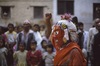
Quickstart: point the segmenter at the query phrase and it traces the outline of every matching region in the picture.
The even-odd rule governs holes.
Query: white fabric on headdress
[[[69,36],[68,32],[75,31],[76,33],[77,30],[75,24],[73,22],[66,20],[61,20],[56,23],[56,24],[60,25],[62,29],[63,29],[65,33],[64,38],[67,38],[65,39],[69,40]],[[68,27],[66,29],[62,27],[64,26],[62,25],[66,25]]]
[[[61,20],[56,23],[58,24],[63,24],[67,25],[69,31],[70,30],[77,31],[75,24],[73,22],[66,20]]]
[[[27,18],[24,22],[24,24],[30,24],[30,22]]]

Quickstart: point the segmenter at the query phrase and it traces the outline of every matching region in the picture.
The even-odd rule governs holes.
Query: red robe
[[[57,52],[57,53],[54,59],[54,66],[86,66],[86,61],[81,50],[77,44],[76,42],[70,42],[69,44],[65,45],[64,44],[64,39],[63,41],[65,33],[63,29],[60,29],[62,28],[58,25],[55,25],[50,36],[51,41]],[[62,47],[63,45],[63,49]]]
[[[77,44],[78,43],[72,42],[70,43],[61,50],[57,51],[57,53],[54,59],[54,66],[86,66],[86,61],[83,55],[81,50]]]

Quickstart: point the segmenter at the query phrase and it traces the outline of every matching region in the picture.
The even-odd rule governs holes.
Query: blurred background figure
[[[42,39],[40,32],[40,26],[38,24],[34,24],[33,27],[33,28],[35,39],[37,42],[37,49],[40,50],[42,49],[41,43]]]
[[[78,19],[75,15],[72,19],[72,22],[76,25],[77,31],[78,29]]]
[[[15,65],[16,66],[27,66],[26,55],[27,57],[27,50],[25,50],[25,44],[24,43],[20,43],[19,46],[19,50],[14,52],[13,57],[14,57]]]
[[[41,25],[40,28],[40,33],[42,37],[45,36],[45,32],[46,28],[45,25]]]
[[[84,24],[81,22],[79,22],[78,25],[78,35],[79,39],[78,44],[83,52],[86,58],[87,58],[87,45],[88,35],[89,37],[88,31],[85,31],[84,28]]]
[[[19,44],[22,42],[24,42],[26,46],[25,47],[26,50],[30,50],[30,42],[33,40],[35,40],[35,36],[33,30],[30,29],[30,27],[31,25],[29,20],[25,20],[23,24],[23,30],[18,34],[17,39],[17,50],[19,50]]]
[[[93,58],[93,51],[92,49],[93,45],[93,40],[94,42],[93,38],[94,40],[94,35],[98,33],[99,31],[98,32],[98,27],[97,26],[100,21],[99,17],[98,19],[97,17],[94,21],[94,27],[90,28],[89,31],[89,35],[87,45],[88,56],[88,60],[92,61],[91,62],[91,65],[93,66],[93,61],[94,63]]]
[[[100,20],[97,24],[98,33],[94,35],[94,37],[93,42],[94,40],[92,48],[93,50],[93,66],[99,66],[100,64],[100,56],[99,58],[100,54]]]
[[[1,35],[0,38],[0,66],[8,66],[7,63],[6,56],[7,58],[7,51],[8,51],[6,47],[4,47],[5,42],[3,37]]]
[[[53,65],[55,54],[54,49],[52,45],[50,44],[48,45],[47,46],[46,50],[48,50],[44,53],[43,54],[43,58],[45,62],[45,66],[54,66],[54,63]]]
[[[9,31],[5,32],[5,34],[7,37],[8,42],[7,43],[7,47],[8,51],[7,60],[8,66],[13,66],[13,51],[14,53],[13,47],[15,46],[16,42],[17,34],[14,30],[14,25],[11,23],[9,23],[8,26],[8,30]]]

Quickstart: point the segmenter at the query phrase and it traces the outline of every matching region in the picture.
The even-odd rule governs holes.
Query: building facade
[[[61,15],[67,12],[71,13],[73,16],[77,16],[79,22],[83,22],[85,25],[85,29],[88,30],[91,26],[92,28],[93,22],[93,20],[96,18],[100,18],[100,0],[53,0],[53,12],[54,22],[57,22],[60,18]]]
[[[92,28],[93,22],[93,20],[96,18],[100,18],[100,0],[0,0],[0,25],[7,25],[9,23],[14,23],[15,25],[18,24],[23,23],[24,20],[28,19],[33,23],[39,23],[39,24],[44,22],[44,19],[43,21],[45,14],[45,13],[50,12],[53,14],[53,22],[56,23],[59,19],[60,21],[60,16],[65,13],[68,12],[66,13],[70,13],[74,16],[77,16],[79,22],[83,22],[85,25],[85,29],[88,30],[91,26]]]
[[[53,8],[52,10],[53,5],[52,0],[0,0],[0,24],[3,25],[7,25],[9,23],[14,23],[16,26],[16,24],[20,24],[24,22],[24,20],[28,19],[28,21],[29,19],[31,23],[41,23],[42,22],[45,15],[45,13],[50,12],[52,12]]]

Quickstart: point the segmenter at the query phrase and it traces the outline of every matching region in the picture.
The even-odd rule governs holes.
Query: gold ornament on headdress
[[[63,29],[66,29],[67,27],[67,25],[62,23],[62,25],[61,25]]]

